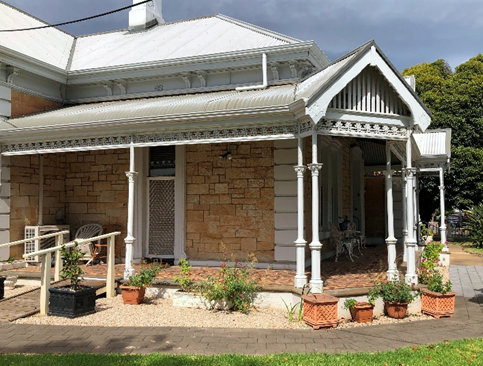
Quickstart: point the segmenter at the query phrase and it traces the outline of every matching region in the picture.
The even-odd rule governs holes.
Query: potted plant
[[[152,283],[158,273],[162,268],[158,265],[154,265],[148,268],[142,268],[138,273],[131,276],[129,278],[125,283],[120,286],[121,291],[124,304],[137,305],[141,303],[144,299],[145,291],[146,287]]]
[[[442,275],[439,273],[435,273],[429,280],[427,289],[422,289],[421,307],[422,313],[430,315],[437,318],[444,317],[451,317],[454,315],[455,297],[456,293],[451,291],[452,285],[451,281],[447,281],[444,285]]]
[[[351,314],[353,320],[360,323],[372,322],[374,305],[374,301],[369,300],[369,302],[359,302],[354,299],[350,298],[345,300],[344,304],[344,308],[349,310]]]
[[[83,271],[79,266],[79,260],[85,255],[78,247],[77,241],[75,246],[70,248],[62,247],[61,252],[63,263],[63,267],[61,273],[61,278],[70,280],[70,284],[66,286],[49,288],[50,296],[49,315],[72,318],[89,314],[94,313],[95,309],[96,289],[92,287],[81,285]]]
[[[373,289],[369,293],[368,297],[374,300],[380,297],[383,299],[387,315],[392,318],[401,319],[405,317],[407,312],[407,306],[417,295],[413,294],[411,287],[403,281],[398,280],[388,281],[389,282],[376,283]]]

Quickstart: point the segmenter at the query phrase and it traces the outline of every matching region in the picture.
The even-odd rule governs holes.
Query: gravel
[[[285,311],[277,309],[262,308],[254,309],[247,315],[236,312],[212,311],[200,309],[173,307],[171,299],[146,299],[144,303],[136,306],[123,304],[121,295],[114,298],[101,298],[96,301],[96,313],[73,319],[58,317],[37,315],[15,321],[18,324],[69,325],[83,326],[154,327],[158,326],[181,327],[224,328],[291,329],[311,329],[302,322],[289,322]],[[339,328],[345,328],[421,320],[431,318],[423,315],[409,316],[401,321],[382,316],[371,323],[362,324],[343,321],[339,324]]]
[[[36,288],[38,288],[38,286],[18,285],[13,289],[5,289],[4,296],[4,298],[10,297],[32,290]]]

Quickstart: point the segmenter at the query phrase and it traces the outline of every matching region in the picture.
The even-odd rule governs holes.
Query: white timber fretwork
[[[410,116],[409,110],[392,87],[376,67],[367,66],[358,76],[348,83],[346,87],[334,97],[329,105],[329,108],[374,113]]]

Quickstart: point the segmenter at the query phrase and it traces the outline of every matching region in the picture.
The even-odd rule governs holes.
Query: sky
[[[445,59],[452,68],[483,52],[483,0],[477,0],[163,0],[163,17],[167,22],[220,13],[303,40],[314,40],[330,60],[334,60],[369,40],[374,39],[395,66],[399,70],[424,62],[432,62],[438,59]],[[111,10],[132,4],[130,0],[2,0],[51,24],[80,18]],[[112,15],[63,27],[65,31],[77,35],[127,28],[128,10]]]

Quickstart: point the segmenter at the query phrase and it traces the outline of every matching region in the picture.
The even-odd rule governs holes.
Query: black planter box
[[[73,290],[68,287],[58,287],[49,289],[50,295],[50,302],[48,315],[65,317],[70,318],[74,318],[80,316],[87,315],[95,312],[96,289],[92,287],[83,286],[76,291]]]
[[[6,277],[2,276],[0,276],[0,299],[3,299],[4,297],[4,282],[6,279]]]

